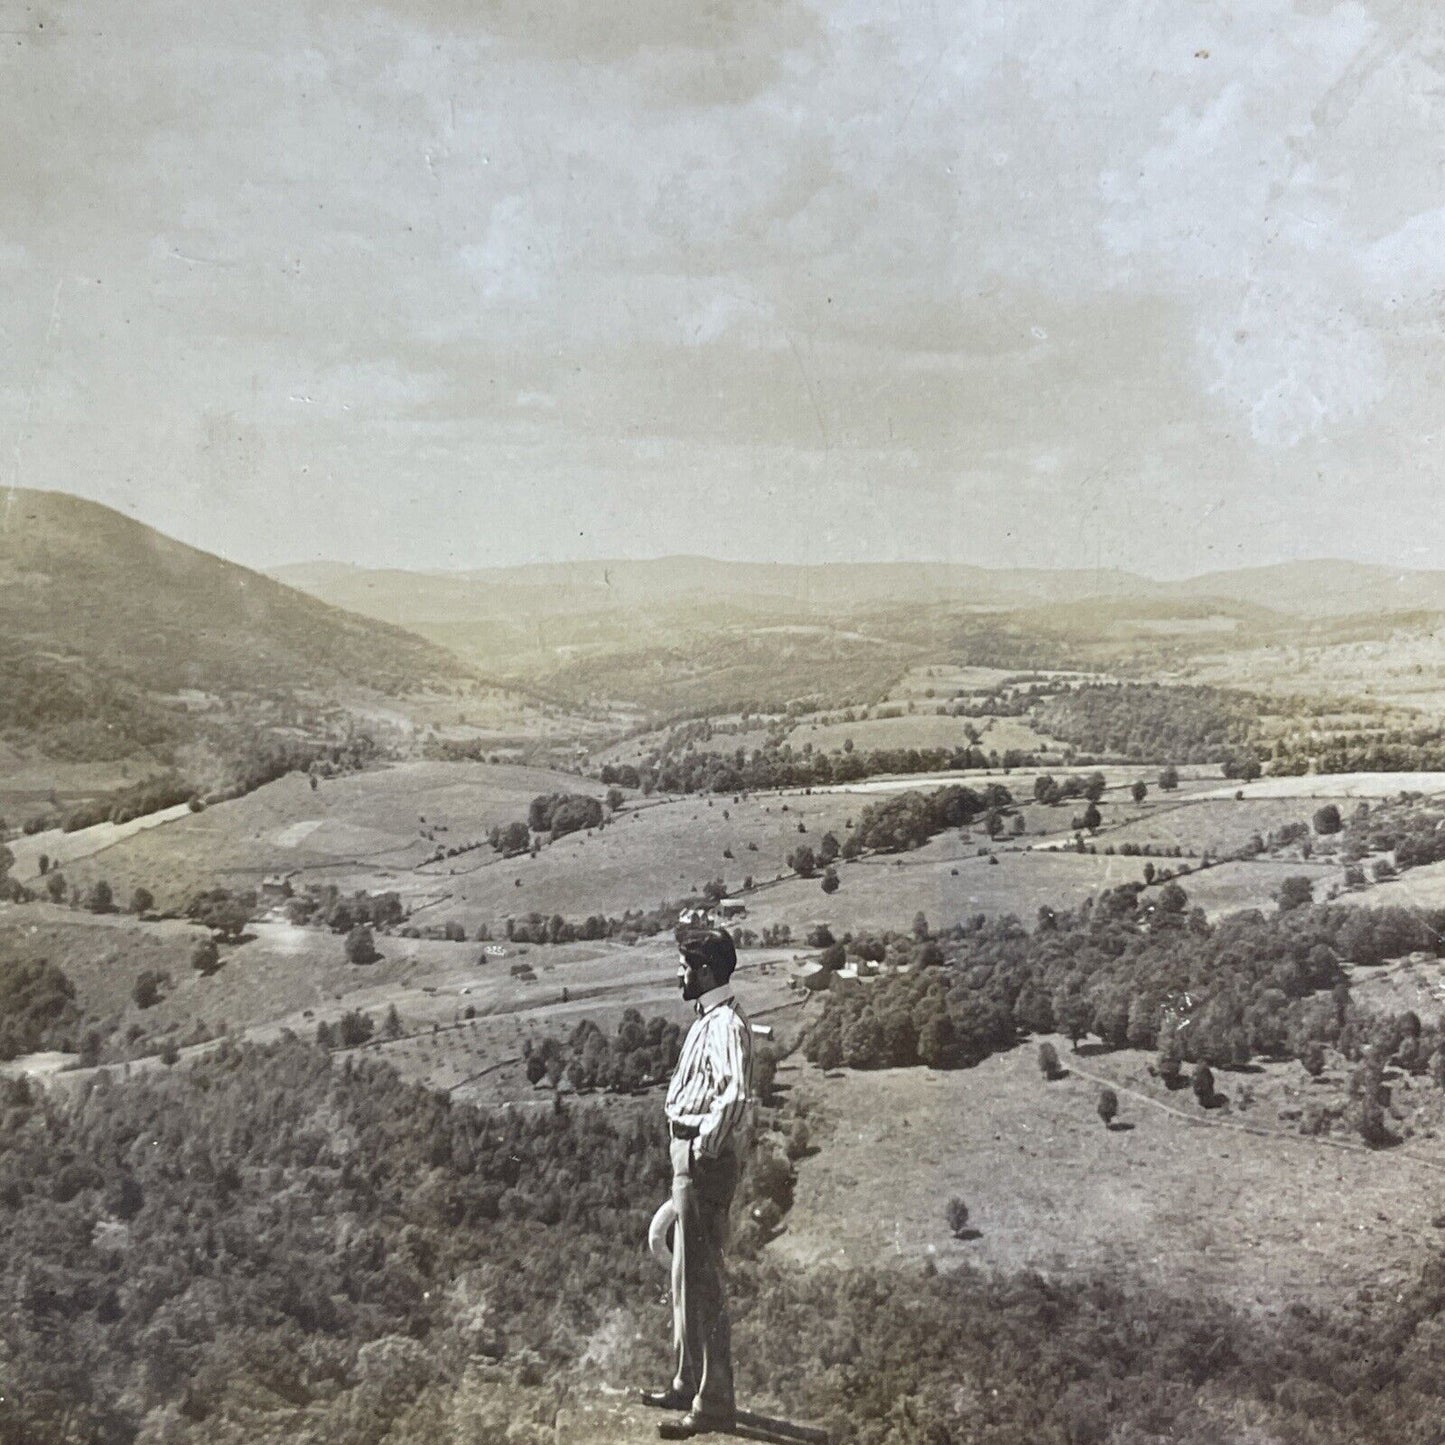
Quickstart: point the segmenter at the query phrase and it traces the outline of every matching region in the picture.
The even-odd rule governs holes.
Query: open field
[[[1142,805],[1129,804],[1127,814],[1112,816],[1107,806],[1100,805],[1106,819],[1095,842],[1120,846],[1125,842],[1162,848],[1175,846],[1218,857],[1245,847],[1255,833],[1265,838],[1270,832],[1295,822],[1309,825],[1313,811],[1325,801],[1336,801],[1347,814],[1345,793],[1317,798],[1250,796],[1236,802],[1232,793],[1223,798],[1204,792],[1179,801],[1153,790]],[[1054,812],[1063,812],[1067,805],[1060,805]]]
[[[1195,796],[1233,798],[1235,791],[1242,791],[1246,799],[1279,798],[1319,799],[1323,801],[1342,798],[1389,798],[1403,791],[1419,792],[1428,796],[1445,795],[1445,772],[1363,772],[1346,774],[1318,774],[1295,777],[1261,778],[1248,783],[1226,782]]]
[[[1352,1296],[1361,1286],[1389,1292],[1407,1284],[1439,1237],[1431,1225],[1442,1183],[1441,1160],[1409,1146],[1383,1154],[1303,1138],[1260,1103],[1244,1116],[1235,1106],[1203,1118],[1187,1090],[1167,1098],[1169,1110],[1121,1093],[1120,1128],[1105,1130],[1094,1109],[1099,1086],[1076,1071],[1050,1085],[1041,1080],[1033,1047],[1020,1047],[967,1071],[889,1070],[827,1076],[798,1061],[778,1075],[822,1118],[820,1153],[800,1165],[794,1205],[776,1250],[804,1264],[870,1264],[967,1261],[1004,1273],[1027,1268],[1055,1277],[1098,1269],[1179,1292],[1219,1295],[1247,1308],[1278,1310],[1296,1302],[1326,1303]],[[1105,1078],[1123,1090],[1147,1060],[1135,1053],[1076,1059],[1055,1039],[1064,1065]],[[944,1206],[953,1195],[966,1200],[978,1238],[957,1242],[944,1222]],[[1270,1126],[1262,1136],[1230,1126],[1256,1118]],[[1296,1065],[1279,1072],[1303,1078]]]
[[[543,849],[539,856],[489,862],[482,854],[424,868],[430,886],[446,891],[448,901],[429,911],[439,918],[452,915],[479,921],[536,911],[574,917],[600,912],[618,915],[630,908],[646,908],[699,891],[708,880],[720,876],[734,889],[749,875],[760,882],[786,872],[786,856],[803,843],[816,849],[826,831],[845,838],[847,821],[858,816],[862,804],[845,793],[754,794],[735,803],[727,796],[646,802],[623,810],[608,827],[590,836],[575,833]]]
[[[105,822],[69,832],[59,829],[49,829],[16,839],[8,845],[14,857],[12,872],[15,877],[30,883],[38,881],[42,854],[54,867],[64,867],[109,849],[145,831],[173,823],[190,815],[188,804],[183,803],[144,815],[122,824]]]
[[[1026,719],[1011,716],[969,718],[938,715],[936,702],[918,704],[917,711],[896,716],[875,716],[851,722],[801,723],[787,736],[795,750],[810,742],[817,751],[839,753],[850,739],[857,750],[913,748],[951,748],[970,746],[969,727],[980,736],[977,746],[1002,753],[1011,749],[1032,753],[1062,754],[1066,746],[1035,731]]]
[[[292,774],[249,794],[115,844],[90,853],[80,865],[67,869],[67,878],[85,884],[100,876],[108,879],[121,899],[138,883],[150,888],[163,908],[181,903],[198,889],[218,885],[241,889],[254,886],[271,872],[325,882],[361,875],[381,886],[408,890],[404,882],[437,848],[481,841],[483,848],[462,858],[494,857],[484,841],[490,827],[526,818],[528,803],[539,793],[562,791],[604,795],[603,786],[575,775],[504,765],[411,762],[328,780],[312,791],[303,775]],[[434,885],[413,880],[409,892],[425,891]]]
[[[1188,681],[1252,688],[1278,694],[1360,697],[1435,716],[1445,709],[1445,638],[1436,630],[1401,628],[1389,637],[1318,645],[1285,644],[1238,650],[1223,650],[1197,656],[1188,668]]]
[[[1366,906],[1378,907],[1390,905],[1426,909],[1445,908],[1445,863],[1435,863],[1409,869],[1387,882],[1375,882],[1370,888],[1343,896],[1340,901]]]
[[[469,933],[533,911],[577,920],[595,912],[614,916],[694,894],[718,876],[732,892],[753,878],[747,927],[830,917],[843,927],[905,926],[920,909],[939,927],[982,911],[1031,918],[1040,904],[1071,906],[1098,889],[1142,877],[1143,860],[1105,854],[1127,842],[1226,855],[1287,822],[1305,822],[1322,799],[1392,795],[1406,781],[1423,791],[1445,791],[1440,774],[1262,780],[1246,787],[1243,802],[1200,771],[1169,796],[1153,788],[1142,806],[1127,796],[1138,767],[1108,767],[1094,856],[1062,851],[1082,799],[1047,808],[1032,801],[1033,773],[954,774],[870,780],[807,793],[800,790],[732,797],[635,798],[603,829],[546,844],[538,855],[503,859],[482,841],[491,826],[524,817],[533,795],[553,791],[603,792],[601,785],[572,775],[508,766],[414,762],[325,782],[314,792],[300,776],[287,777],[251,795],[116,841],[108,825],[59,838],[43,835],[19,843],[17,876],[34,881],[37,854],[48,846],[64,860],[66,879],[83,887],[104,876],[122,902],[137,883],[153,890],[163,908],[177,906],[203,886],[252,887],[266,874],[284,873],[298,889],[310,882],[399,892],[422,924],[459,920]],[[897,793],[1000,780],[1016,794],[1026,830],[993,843],[997,865],[978,855],[987,842],[980,827],[939,837],[910,854],[868,859],[840,867],[842,889],[829,900],[817,881],[792,877],[785,860],[801,843],[817,849],[826,831],[842,840],[870,801]],[[1272,860],[1212,869],[1185,886],[1207,912],[1269,904],[1284,872],[1304,873],[1327,884],[1342,877],[1331,861]],[[482,846],[433,862],[437,848],[480,842]]]
[[[492,1101],[536,1096],[519,1069],[494,1066],[519,1057],[523,1038],[566,1032],[586,1016],[610,1033],[626,1007],[688,1023],[691,1015],[677,997],[675,946],[665,935],[630,946],[604,942],[545,947],[380,937],[381,960],[364,968],[348,963],[340,935],[278,923],[254,923],[242,943],[222,947],[222,969],[206,978],[189,965],[190,950],[205,931],[179,921],[144,923],[119,915],[94,916],[38,904],[0,907],[0,951],[19,962],[44,958],[64,968],[86,1013],[118,1019],[121,1035],[132,1022],[152,1034],[186,1039],[197,1025],[264,1040],[287,1028],[309,1038],[321,1021],[333,1023],[351,1009],[370,1013],[379,1030],[388,1007],[398,1009],[404,1038],[364,1046],[387,1057],[405,1077]],[[740,958],[738,978],[754,1017],[796,1012],[800,1000],[787,985],[788,950],[746,950]],[[143,968],[168,976],[160,1002],[145,1011],[136,1007],[130,991]],[[525,961],[536,977],[516,977],[510,970]]]
[[[835,932],[881,927],[908,929],[915,914],[921,910],[934,928],[944,928],[980,912],[992,915],[1015,913],[1030,926],[1041,903],[1060,908],[1075,906],[1102,889],[1139,878],[1142,859],[997,849],[997,865],[978,855],[976,844],[963,844],[952,836],[936,839],[912,853],[847,863],[839,869],[841,888],[830,896],[822,893],[818,880],[790,879],[751,895],[746,923],[750,928],[788,922],[796,937],[813,922],[826,921]]]
[[[1271,909],[1279,887],[1285,878],[1302,876],[1312,879],[1316,901],[1323,901],[1330,884],[1344,885],[1343,866],[1311,860],[1261,858],[1217,864],[1179,880],[1189,896],[1190,905],[1201,907],[1211,919],[1247,908]]]

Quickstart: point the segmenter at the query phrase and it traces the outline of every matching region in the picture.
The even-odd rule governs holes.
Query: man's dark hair
[[[731,935],[722,928],[679,928],[677,935],[678,945],[685,959],[693,966],[708,966],[719,985],[728,982],[737,964],[736,948]]]

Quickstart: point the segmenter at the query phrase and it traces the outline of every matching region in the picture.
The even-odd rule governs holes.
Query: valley
[[[1211,579],[1208,596],[1115,576],[1097,597],[1084,576],[785,570],[752,580],[693,565],[597,575],[560,569],[530,577],[296,574],[325,604],[268,581],[245,627],[258,665],[247,679],[239,647],[176,634],[148,661],[83,624],[43,645],[110,679],[72,718],[125,723],[122,743],[84,750],[35,711],[7,737],[0,787],[7,812],[0,925],[0,1071],[28,1175],[0,1178],[0,1194],[69,1301],[85,1301],[102,1253],[125,1290],[65,1308],[72,1339],[144,1310],[161,1265],[114,1242],[169,1239],[181,1216],[127,1201],[172,1199],[173,1178],[135,1155],[129,1115],[185,1120],[231,1098],[210,1125],[167,1126],[174,1156],[192,1158],[208,1229],[245,1214],[261,1239],[298,1239],[300,1194],[334,1186],[406,1269],[343,1327],[366,1343],[431,1336],[473,1362],[409,1396],[439,1418],[515,1407],[528,1430],[641,1429],[596,1392],[541,1394],[528,1358],[604,1360],[614,1382],[652,1358],[632,1340],[649,1307],[635,1246],[657,1190],[660,1096],[689,1017],[677,998],[672,928],[683,907],[709,907],[738,942],[738,986],[768,1054],[755,1155],[737,1207],[745,1341],[825,1288],[889,1291],[889,1280],[949,1282],[927,1308],[948,1314],[970,1291],[1048,1290],[1077,1310],[1090,1291],[1120,1289],[1170,1337],[1200,1311],[1228,1335],[1304,1320],[1327,1353],[1332,1312],[1384,1330],[1439,1248],[1434,1189],[1445,1163],[1445,843],[1445,773],[1428,660],[1408,626],[1340,613],[1297,571],[1270,613],[1257,579]],[[148,1445],[187,1398],[203,1418],[240,1419],[227,1391],[262,1377],[194,1345],[222,1385],[149,1385],[139,1417],[116,1394],[104,1408]],[[836,1347],[820,1340],[808,1366],[751,1363],[754,1401],[855,1428],[801,1381]],[[634,1180],[583,1223],[550,1170],[552,1129],[576,1190],[588,1150],[615,1150],[609,1176]],[[246,596],[253,584],[162,546],[181,610]],[[552,1282],[491,1320],[501,1355],[478,1355],[478,1280],[493,1299],[517,1271]],[[589,1238],[614,1280],[605,1318],[557,1276]],[[346,1225],[308,1247],[337,1299],[361,1287]],[[279,1080],[342,1132],[238,1130],[237,1119],[288,1115]],[[384,1182],[404,1144],[374,1114],[380,1098],[413,1119],[427,1160]],[[34,1140],[95,1119],[97,1153],[38,1163]],[[35,525],[79,538],[88,516],[44,503]],[[137,1353],[93,1342],[116,1371],[153,1369],[151,1336]],[[1295,1419],[1296,1364],[1280,1359],[1276,1418]],[[43,1233],[49,1217],[91,1240],[64,1260]],[[18,550],[16,566],[62,568],[51,542]],[[207,1288],[202,1271],[173,1279],[175,1310]],[[122,527],[106,543],[122,559],[155,544]],[[312,1382],[302,1411],[346,1432]],[[15,629],[39,655],[40,615],[20,610]],[[419,1416],[402,1412],[394,1441],[427,1439]],[[280,1337],[256,1314],[235,1341]],[[247,1406],[272,1429],[291,1406]],[[907,1388],[927,1399],[953,1366]],[[495,1229],[483,1253],[463,1218]],[[476,1360],[522,1359],[482,1379]]]

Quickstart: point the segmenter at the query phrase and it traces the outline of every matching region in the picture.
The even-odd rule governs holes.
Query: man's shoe
[[[662,1390],[639,1390],[639,1397],[643,1405],[656,1409],[686,1411],[691,1407],[693,1395],[670,1388]]]
[[[688,1439],[694,1436],[715,1432],[731,1432],[736,1426],[736,1414],[725,1414],[692,1410],[676,1421],[665,1421],[658,1426],[659,1436],[664,1439]]]

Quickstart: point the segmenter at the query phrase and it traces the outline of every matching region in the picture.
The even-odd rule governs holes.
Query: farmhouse
[[[747,905],[740,899],[729,897],[725,897],[718,902],[716,909],[718,916],[723,919],[739,918],[747,915]]]
[[[282,874],[270,874],[263,879],[258,889],[258,903],[266,906],[281,903],[292,896],[293,890],[288,878]]]
[[[801,966],[792,976],[792,985],[806,992],[824,992],[829,986],[832,972],[815,960]]]

